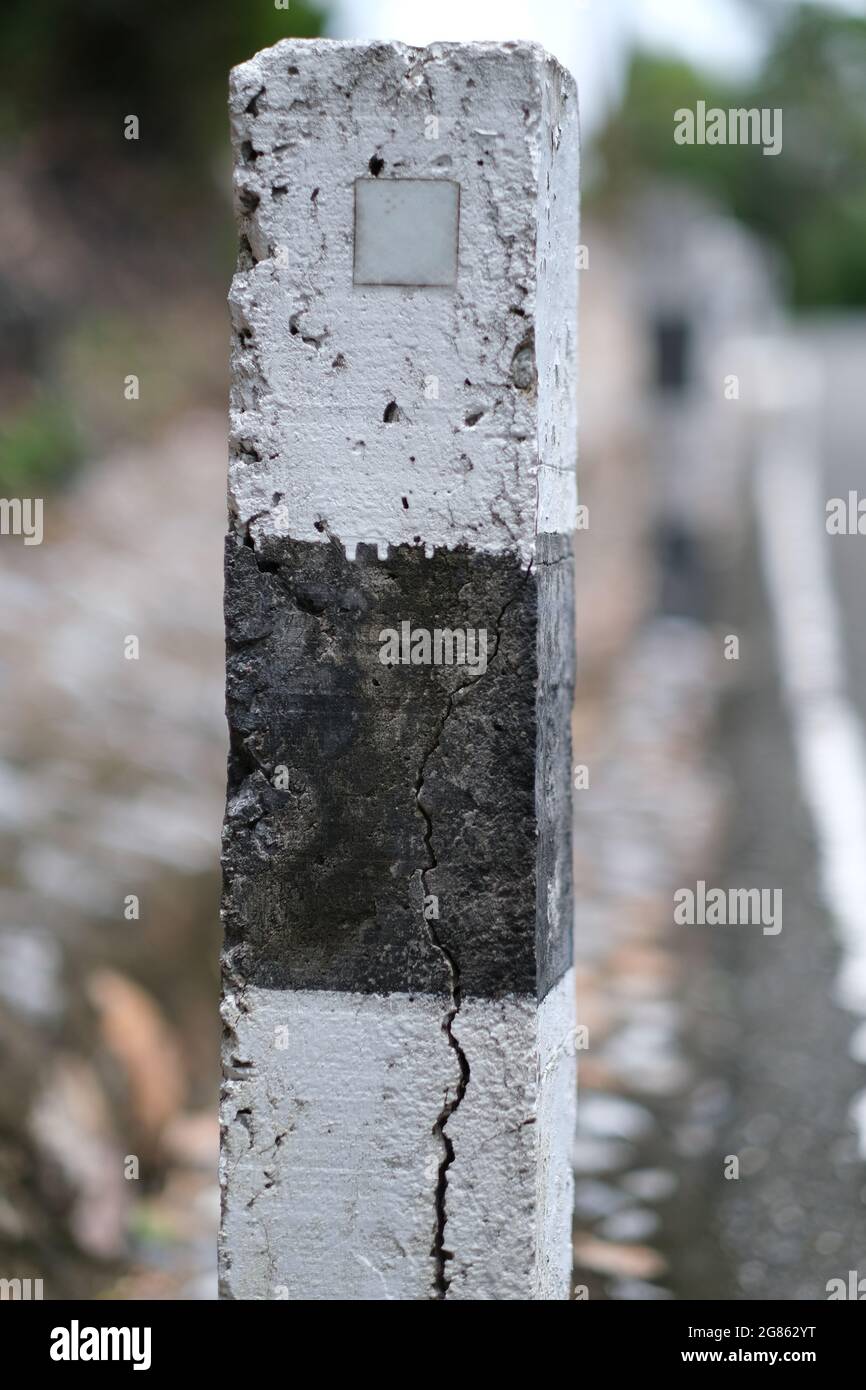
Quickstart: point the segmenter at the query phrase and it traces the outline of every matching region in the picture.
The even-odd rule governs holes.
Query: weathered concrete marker
[[[225,887],[222,1294],[241,1299],[512,1299],[568,1297],[574,1061],[572,1012],[569,717],[573,682],[571,533],[575,505],[578,152],[576,96],[572,80],[542,49],[526,44],[405,45],[285,41],[234,70],[230,93],[241,251],[230,298],[233,330],[229,531],[226,567],[230,765],[224,851]]]

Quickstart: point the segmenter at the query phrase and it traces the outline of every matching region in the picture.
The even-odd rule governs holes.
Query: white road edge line
[[[840,1006],[861,1017],[866,1016],[866,737],[859,717],[847,694],[841,622],[828,564],[823,521],[826,506],[817,446],[802,418],[787,422],[792,428],[770,421],[761,442],[754,480],[763,569],[773,617],[784,692],[790,718],[801,786],[816,834],[821,892],[836,928],[843,955],[834,993]],[[866,1090],[853,1100],[849,1113],[857,1131],[860,1154],[866,1159]]]

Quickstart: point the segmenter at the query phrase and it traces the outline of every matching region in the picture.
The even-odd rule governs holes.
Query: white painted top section
[[[231,92],[236,198],[255,264],[237,272],[230,296],[233,330],[230,503],[239,528],[320,542],[336,535],[353,555],[356,543],[447,545],[532,554],[538,530],[571,530],[575,503],[578,189],[577,103],[573,80],[534,44],[440,44],[421,50],[402,45],[286,40],[233,70]],[[457,280],[452,289],[354,284],[354,199],[358,180],[437,180],[460,189]],[[428,221],[425,256],[437,261],[444,231],[439,209]]]
[[[355,187],[354,284],[441,287],[454,285],[457,274],[459,211],[459,186],[452,181],[441,179],[398,179],[370,178],[357,181]]]

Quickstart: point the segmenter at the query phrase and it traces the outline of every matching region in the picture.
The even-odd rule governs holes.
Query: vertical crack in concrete
[[[446,1273],[446,1262],[452,1255],[445,1249],[446,1201],[449,1169],[454,1160],[453,1144],[446,1131],[447,1122],[463,1100],[470,1078],[470,1066],[452,1026],[461,1008],[460,969],[455,957],[442,942],[426,912],[423,918],[429,939],[446,963],[450,982],[450,1003],[442,1022],[449,1046],[454,1051],[459,1069],[459,1081],[453,1098],[449,1099],[446,1088],[445,1102],[432,1129],[440,1144],[443,1154],[438,1168],[435,1198],[436,1221],[432,1249],[434,1261],[434,1297],[440,1301],[446,1298],[450,1282]],[[454,707],[455,690],[448,697],[445,709],[435,728],[433,740],[422,761],[415,786],[416,804],[425,822],[424,843],[428,858],[427,866],[421,870],[422,897],[427,897],[427,873],[439,864],[432,844],[433,830],[432,818],[422,798],[427,763],[439,746],[445,725]]]
[[[453,1098],[449,1099],[447,1089],[444,1103],[432,1130],[441,1144],[442,1156],[438,1169],[435,1196],[436,1223],[431,1251],[434,1259],[434,1299],[446,1300],[451,1281],[446,1272],[447,1261],[454,1256],[445,1246],[445,1230],[447,1222],[447,1202],[448,1174],[455,1158],[453,1142],[447,1132],[448,1122],[461,1104],[469,1084],[471,1074],[468,1059],[454,1031],[454,1025],[462,1004],[461,979],[459,963],[453,953],[445,946],[430,919],[424,913],[423,918],[429,939],[446,963],[450,984],[450,1002],[441,1025],[457,1061],[460,1078]],[[416,805],[425,823],[424,843],[429,863],[421,870],[422,902],[427,896],[427,874],[439,865],[433,846],[433,822],[422,796],[428,762],[439,748],[446,725],[454,709],[456,696],[482,679],[487,671],[461,684],[448,694],[444,710],[436,723],[430,745],[422,759],[415,785]],[[531,576],[532,564],[530,560],[521,585],[500,610],[495,623],[495,646],[487,666],[488,671],[500,651],[502,623],[506,612],[517,599]]]

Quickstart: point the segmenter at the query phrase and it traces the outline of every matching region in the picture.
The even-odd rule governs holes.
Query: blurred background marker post
[[[233,70],[230,99],[240,251],[231,293],[230,526],[226,548],[227,702],[231,741],[225,834],[221,1296],[241,1299],[561,1299],[569,1296],[574,1057],[569,716],[573,692],[572,548],[575,503],[578,148],[576,89],[567,72],[533,43],[406,45],[285,40]]]

